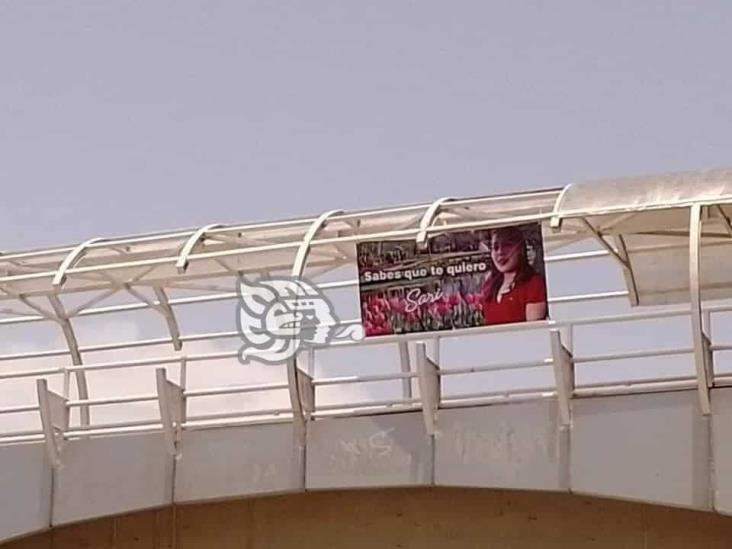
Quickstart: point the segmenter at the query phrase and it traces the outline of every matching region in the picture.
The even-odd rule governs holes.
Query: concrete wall
[[[47,528],[51,521],[52,477],[51,468],[46,458],[44,446],[38,444],[0,446],[0,540],[11,538]]]
[[[367,488],[373,489],[433,486],[568,492],[728,514],[732,513],[732,388],[712,390],[713,414],[707,418],[699,412],[696,391],[575,399],[572,404],[572,426],[562,427],[557,420],[557,403],[550,400],[438,411],[436,436],[428,436],[419,411],[310,421],[305,439],[289,423],[209,429],[183,433],[180,445],[181,457],[176,460],[166,454],[162,433],[98,437],[70,441],[64,446],[61,467],[52,471],[45,458],[43,443],[0,446],[0,541],[75,522],[180,504],[318,490]]]
[[[693,392],[645,394],[641,400],[637,395],[606,398],[579,399],[573,402],[573,415],[571,453],[571,487],[573,492],[702,509],[712,508],[709,418],[704,417],[699,410],[697,394]]]
[[[306,493],[215,503],[189,505],[60,527],[52,531],[3,545],[3,549],[311,549],[472,549],[510,548],[683,549],[694,548],[719,549],[732,547],[732,518],[706,513],[555,493],[503,492],[481,489],[412,488],[402,489]]]

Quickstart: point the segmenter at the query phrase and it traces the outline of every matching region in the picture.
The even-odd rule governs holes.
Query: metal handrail
[[[356,243],[365,239],[425,236],[439,231],[491,227],[508,222],[548,220],[553,212],[537,212],[497,219],[464,220],[452,214],[446,226],[434,223],[443,210],[491,201],[490,197],[405,207],[393,211],[410,213],[402,227],[387,231],[371,227],[371,232],[339,231],[353,220],[383,214],[379,211],[328,215],[327,222],[338,225],[338,231],[317,230],[324,217],[269,224],[199,229],[100,241],[87,241],[85,245],[42,252],[13,253],[0,259],[52,257],[58,268],[0,277],[0,283],[52,278],[57,283],[52,298],[57,299],[65,278],[81,280],[84,275],[103,274],[130,267],[154,268],[213,259],[225,265],[225,259],[278,250],[302,251],[305,244],[314,252],[329,244]],[[288,382],[196,388],[185,387],[187,367],[238,358],[239,351],[224,351],[191,353],[179,351],[146,358],[66,363],[66,357],[99,352],[147,348],[176,343],[176,335],[159,338],[89,345],[66,349],[39,350],[0,355],[0,363],[63,357],[60,365],[0,373],[0,381],[62,375],[67,383],[69,374],[167,366],[180,367],[180,394],[184,406],[188,399],[292,389],[299,375],[288,375]],[[312,353],[399,344],[402,363],[409,363],[409,342],[438,341],[504,333],[561,331],[572,334],[575,328],[625,322],[690,317],[699,323],[700,313],[705,315],[705,324],[710,328],[712,314],[732,311],[732,304],[715,304],[691,309],[687,306],[607,315],[598,315],[431,333],[392,334],[359,341],[342,341],[312,348]],[[400,382],[402,398],[328,404],[311,403],[310,418],[321,418],[339,414],[352,415],[376,411],[414,409],[426,403],[411,394],[412,380],[420,378],[420,372],[412,371],[308,379],[313,393],[324,387],[377,382]],[[572,365],[587,367],[594,363],[692,355],[698,368],[700,356],[732,350],[732,344],[705,342],[697,325],[693,347],[658,348],[572,356]],[[573,387],[570,396],[580,398],[600,395],[700,388],[698,376],[659,375],[652,379],[579,383]],[[37,312],[0,320],[2,326],[49,321],[63,322],[71,330],[69,319],[153,309],[162,304],[153,299],[116,305],[94,306],[104,299],[97,296],[67,313],[49,314],[19,294],[18,299]],[[300,417],[298,397],[288,407],[259,410],[232,410],[187,417],[179,421],[181,430],[204,424],[227,425],[233,421],[278,421],[284,416]],[[559,384],[549,387],[441,395],[443,407],[467,406],[481,403],[563,397]],[[552,346],[553,357],[482,365],[449,367],[443,364],[438,375],[449,376],[539,368],[558,368],[563,358]],[[85,260],[89,252],[127,243],[147,243],[169,241],[172,247],[157,257],[133,256],[109,263]],[[74,425],[63,434],[65,438],[94,434],[163,429],[160,418]],[[69,399],[68,383],[64,384],[67,410],[162,401],[160,394],[145,394]],[[261,244],[228,246],[228,242],[261,227],[302,229],[302,239]],[[219,291],[222,287],[213,285],[204,296],[166,298],[165,306],[174,307],[237,300],[237,292]],[[609,290],[600,292],[550,297],[550,304],[590,303],[626,298],[631,294],[626,290]],[[604,249],[547,256],[547,264],[603,259],[612,256],[614,249],[603,239]],[[208,333],[180,335],[177,343],[208,342],[238,338],[236,330]],[[0,441],[37,440],[44,432],[29,430],[0,434]],[[0,416],[40,412],[38,404],[22,404],[0,408]],[[352,279],[323,283],[322,289],[357,288],[358,280]],[[154,287],[155,280],[141,278],[138,284],[120,284],[118,289]],[[711,381],[723,385],[732,381],[729,376],[716,374]],[[110,296],[116,291],[115,282],[100,279]],[[208,247],[204,241],[211,236],[218,246]],[[232,269],[208,277],[231,276]],[[339,324],[355,325],[360,319],[351,319]],[[298,266],[304,269],[305,260],[300,252]],[[669,248],[646,246],[643,250]],[[166,289],[177,289],[174,281]]]

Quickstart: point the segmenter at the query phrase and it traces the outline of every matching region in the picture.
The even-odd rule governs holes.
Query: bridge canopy
[[[695,203],[732,203],[732,168],[723,168],[703,171],[692,171],[644,176],[607,179],[592,182],[574,183],[567,185],[557,201],[555,210],[558,217],[598,215],[616,213],[639,212],[650,210],[687,207]]]
[[[695,204],[702,205],[702,221],[700,271],[700,284],[703,299],[722,299],[732,297],[732,256],[719,247],[732,244],[732,232],[729,219],[732,212],[732,169],[711,170],[603,180],[567,185],[556,201],[552,226],[557,230],[589,231],[611,243],[626,271],[626,281],[633,305],[654,305],[689,302],[689,269],[690,207]]]
[[[196,228],[119,237],[96,237],[65,247],[0,253],[0,493],[17,494],[11,514],[0,514],[0,540],[66,523],[179,503],[308,490],[434,485],[570,491],[732,513],[732,427],[726,419],[732,410],[732,345],[727,337],[732,325],[732,303],[707,302],[732,297],[732,169],[611,180],[484,197],[442,197],[427,203],[354,211],[330,210],[314,217],[233,225],[211,224]],[[456,314],[483,320],[485,278],[468,279],[466,298],[425,313],[431,322],[405,330],[403,301],[392,306],[398,327],[372,337],[313,342],[299,354],[267,361],[241,324],[240,274],[255,282],[269,276],[307,277],[330,300],[337,319],[323,324],[352,334],[393,303],[382,295],[363,308],[358,243],[398,241],[409,262],[419,253],[444,258],[439,242],[468,231],[489,231],[508,226],[530,233],[524,251],[548,278],[544,300],[550,315],[521,323],[453,323]],[[456,257],[495,247],[494,233],[481,232]],[[383,263],[389,268],[407,263],[398,258]]]

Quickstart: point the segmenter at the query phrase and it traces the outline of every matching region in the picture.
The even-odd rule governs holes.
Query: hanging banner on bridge
[[[393,240],[361,242],[357,246],[361,318],[367,336],[459,329],[546,319],[548,314],[543,242],[540,223],[440,234],[430,239],[423,250],[413,240]]]

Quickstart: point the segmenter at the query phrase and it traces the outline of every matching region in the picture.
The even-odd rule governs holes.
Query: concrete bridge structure
[[[316,218],[89,240],[77,246],[0,254],[0,495],[0,540],[12,547],[731,547],[732,543],[732,367],[729,361],[732,282],[732,170],[714,170],[596,182],[504,196],[438,200],[430,204],[361,212],[329,212]],[[235,327],[237,276],[279,273],[309,277],[327,292],[347,325],[359,325],[353,243],[375,239],[412,238],[423,240],[450,231],[532,222],[542,223],[548,268],[551,320],[462,330],[383,336],[315,348],[279,365],[238,364],[241,339]]]

